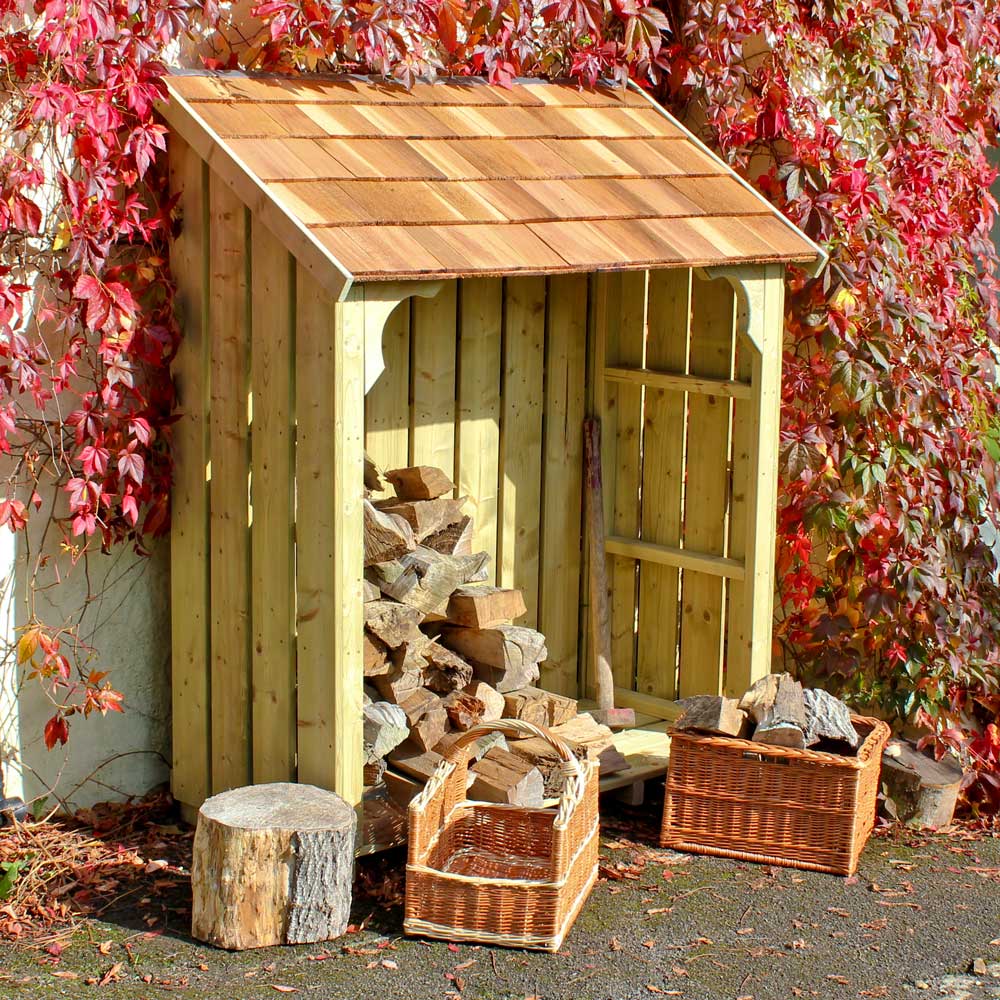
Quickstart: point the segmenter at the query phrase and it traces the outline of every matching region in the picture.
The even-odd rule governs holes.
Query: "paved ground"
[[[563,950],[554,956],[400,938],[399,872],[405,860],[400,853],[367,860],[361,871],[366,890],[354,907],[358,929],[326,948],[315,946],[230,954],[199,946],[188,938],[187,885],[162,883],[85,926],[59,957],[0,944],[0,997],[27,1000],[68,997],[270,1000],[281,994],[324,1000],[630,1000],[662,995],[700,1000],[767,1000],[798,997],[982,1000],[1000,998],[1000,840],[933,837],[876,838],[869,844],[857,876],[851,879],[678,855],[649,848],[653,826],[639,814],[606,821],[601,880]]]

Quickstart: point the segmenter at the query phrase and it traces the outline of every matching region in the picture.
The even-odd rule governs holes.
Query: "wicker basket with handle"
[[[736,738],[673,730],[660,845],[694,852],[845,875],[852,875],[874,824],[882,753],[891,732],[882,720],[852,716],[852,722],[862,739],[856,756],[772,746]]]
[[[404,930],[409,935],[557,951],[596,881],[599,830],[597,764],[578,761],[565,743],[545,729],[520,720],[505,719],[475,726],[456,741],[422,792],[410,803]],[[560,755],[565,784],[557,808],[535,808],[471,801],[466,798],[469,754],[474,740],[494,730],[513,736],[540,736]]]

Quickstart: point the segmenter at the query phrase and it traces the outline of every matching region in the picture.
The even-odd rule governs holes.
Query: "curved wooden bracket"
[[[740,335],[747,338],[758,351],[781,350],[781,330],[772,330],[762,321],[768,289],[773,287],[769,282],[783,279],[783,267],[779,265],[732,265],[696,269],[696,274],[705,281],[723,278],[728,281],[735,293],[737,306],[737,330]]]
[[[408,281],[404,282],[381,282],[365,284],[363,289],[364,299],[364,392],[368,393],[385,369],[382,351],[382,338],[385,325],[392,312],[405,300],[414,296],[430,298],[436,296],[443,286],[443,281]]]

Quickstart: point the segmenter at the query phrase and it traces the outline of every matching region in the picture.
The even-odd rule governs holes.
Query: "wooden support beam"
[[[690,393],[700,395],[745,399],[751,396],[751,386],[747,383],[735,380],[710,378],[673,372],[655,371],[645,368],[606,367],[605,378],[612,382],[641,385],[651,388]]]
[[[771,671],[775,548],[782,355],[784,323],[784,270],[779,264],[736,269],[726,276],[737,292],[737,315],[741,349],[749,352],[753,390],[745,427],[744,483],[735,485],[734,493],[742,487],[743,499],[745,559],[745,583],[732,594],[729,639],[730,656],[726,684],[728,694],[740,692]]]
[[[397,282],[377,282],[366,285],[364,293],[364,391],[366,396],[385,370],[382,341],[387,320],[400,304],[411,297],[432,298],[439,293],[443,285],[442,281],[401,281]]]
[[[725,557],[701,553],[685,549],[615,536],[608,536],[605,546],[607,554],[691,570],[714,576],[742,580],[746,572],[743,562]]]

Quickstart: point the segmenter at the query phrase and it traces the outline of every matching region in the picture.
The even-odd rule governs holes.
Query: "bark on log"
[[[452,491],[455,485],[441,468],[423,465],[392,470],[385,473],[385,478],[393,485],[398,500],[409,501],[419,501],[439,498]]]
[[[801,684],[793,679],[790,674],[783,673],[776,675],[770,675],[758,681],[741,699],[739,707],[750,714],[758,722],[751,738],[756,742],[802,749],[806,746],[805,730],[806,722],[804,698]]]
[[[347,928],[351,903],[357,818],[355,810],[336,794],[305,784],[275,783],[235,789],[207,799],[199,811],[192,863],[192,937],[228,950],[324,941],[340,936]]]
[[[894,818],[910,827],[936,829],[948,826],[952,821],[963,776],[962,768],[956,763],[946,759],[937,761],[918,751],[909,743],[893,739],[882,755],[882,781],[888,797],[893,803]]]
[[[806,722],[806,745],[811,746],[823,739],[843,741],[856,750],[861,740],[851,721],[851,713],[846,704],[824,690],[818,689],[806,689],[803,693]]]
[[[416,543],[411,526],[402,517],[379,510],[366,497],[363,501],[364,518],[363,524],[364,566],[395,559],[406,552],[415,550]]]
[[[481,721],[485,706],[480,700],[462,691],[454,691],[443,699],[443,704],[452,727],[461,732],[465,732]]]
[[[366,763],[372,763],[384,757],[410,735],[407,716],[401,705],[384,702],[376,702],[363,707],[363,735],[365,758]]]
[[[683,700],[684,712],[676,721],[675,728],[682,730],[693,730],[737,737],[745,737],[749,731],[749,723],[747,713],[739,708],[737,701],[723,696],[693,696]]]
[[[436,693],[445,694],[465,687],[472,680],[473,668],[468,662],[436,641],[432,641],[425,648],[423,652],[427,662],[423,670],[423,678],[425,686]]]
[[[452,595],[447,608],[447,619],[455,624],[478,629],[490,628],[510,622],[526,613],[526,607],[521,590],[494,587],[487,584],[477,584],[460,587]]]
[[[471,517],[465,516],[459,521],[427,537],[422,544],[426,547],[446,555],[452,555],[459,556],[472,554],[473,525]]]

